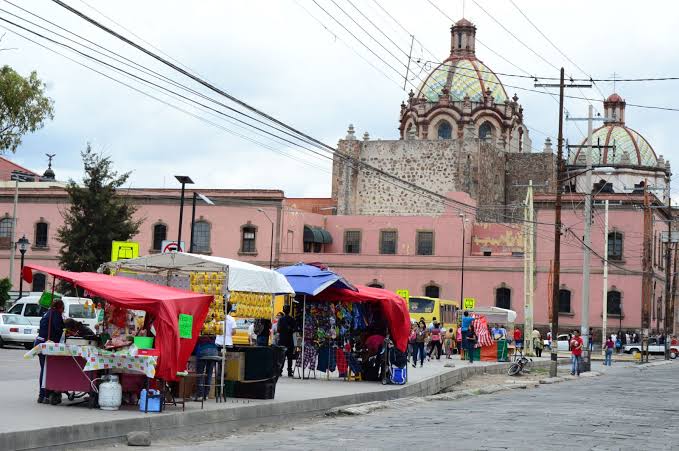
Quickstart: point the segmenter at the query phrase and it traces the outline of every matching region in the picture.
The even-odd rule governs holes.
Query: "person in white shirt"
[[[224,322],[222,322],[222,326],[224,333],[216,336],[215,339],[215,343],[221,352],[224,347],[233,347],[233,335],[235,335],[236,329],[236,321],[231,315],[232,306],[230,302],[227,305],[227,315]]]

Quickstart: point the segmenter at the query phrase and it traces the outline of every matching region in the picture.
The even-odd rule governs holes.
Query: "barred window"
[[[572,313],[571,306],[571,291],[567,289],[559,289],[559,313]]]
[[[35,228],[35,233],[34,246],[37,248],[46,248],[48,245],[48,224],[44,222],[37,222]]]
[[[242,236],[241,253],[256,253],[256,227],[242,227]]]
[[[12,228],[13,222],[12,218],[4,218],[0,220],[0,248],[8,248],[12,245],[11,240]]]
[[[501,287],[496,289],[495,300],[496,307],[507,309],[511,309],[511,290],[505,287]]]
[[[344,236],[344,253],[358,254],[360,253],[361,245],[361,231],[345,231]]]
[[[205,221],[198,221],[194,223],[193,244],[193,252],[198,253],[210,253],[210,224]]]
[[[416,249],[417,255],[433,255],[433,243],[434,233],[430,231],[418,231],[416,239]]]
[[[388,254],[392,255],[397,253],[397,231],[380,231],[380,254]]]
[[[612,315],[621,315],[622,312],[621,307],[621,292],[613,290],[612,291],[608,291],[607,296],[607,314]]]
[[[153,225],[153,245],[152,249],[156,251],[161,251],[162,243],[164,241],[167,239],[167,225],[160,223]]]
[[[622,260],[623,252],[623,237],[622,233],[614,231],[608,234],[608,258],[612,260]]]

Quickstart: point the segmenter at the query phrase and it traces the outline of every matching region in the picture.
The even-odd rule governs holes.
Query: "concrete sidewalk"
[[[455,359],[427,362],[423,368],[409,366],[409,383],[404,386],[382,385],[377,382],[347,382],[337,378],[309,380],[292,379],[285,377],[278,381],[275,400],[230,400],[224,403],[217,403],[213,400],[207,401],[202,411],[199,403],[187,403],[186,411],[170,406],[163,414],[153,413],[145,414],[129,406],[114,412],[71,405],[66,402],[58,406],[41,405],[36,403],[37,382],[33,380],[0,382],[0,389],[3,394],[0,420],[0,450],[61,449],[68,447],[121,442],[127,433],[133,431],[150,431],[154,437],[166,436],[184,431],[204,431],[232,430],[246,424],[275,422],[277,417],[314,415],[335,407],[352,404],[434,394],[468,377],[486,372],[501,372],[506,370],[507,363],[476,362],[472,365]],[[549,365],[549,359],[535,359],[536,366]],[[457,366],[449,368],[443,365],[453,362]]]

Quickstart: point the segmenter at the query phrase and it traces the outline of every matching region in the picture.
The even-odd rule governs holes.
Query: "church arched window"
[[[487,121],[482,124],[481,125],[479,129],[479,138],[482,139],[491,139],[493,136],[494,128],[492,124]]]
[[[452,128],[451,124],[446,121],[441,121],[438,126],[437,129],[437,135],[439,139],[451,139],[452,135]]]

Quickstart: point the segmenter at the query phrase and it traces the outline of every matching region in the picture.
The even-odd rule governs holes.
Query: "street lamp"
[[[194,248],[194,228],[195,224],[196,202],[199,196],[203,201],[209,205],[215,205],[213,201],[206,196],[202,194],[198,193],[194,191],[193,194],[192,205],[191,228],[189,252],[193,254]]]
[[[183,215],[184,201],[185,185],[194,183],[189,176],[182,176],[176,175],[175,177],[181,184],[180,212],[179,217],[179,223],[177,243],[177,251],[183,250],[181,248],[181,239],[182,227]]]
[[[464,284],[464,274],[465,252],[465,224],[466,220],[464,214],[460,213],[459,216],[461,218],[462,232],[462,236],[461,259],[461,272],[460,295],[460,306],[464,309],[464,300],[463,296]]]
[[[18,299],[21,299],[23,295],[23,271],[25,254],[30,244],[29,240],[28,240],[24,234],[17,242],[16,244],[19,250],[21,255],[20,266],[21,267],[20,274],[20,286],[19,284],[20,293]]]
[[[271,234],[270,249],[270,253],[269,268],[272,269],[273,265],[273,254],[274,232],[274,223],[268,215],[262,208],[258,208],[257,211],[263,214],[268,219],[271,224]]]

